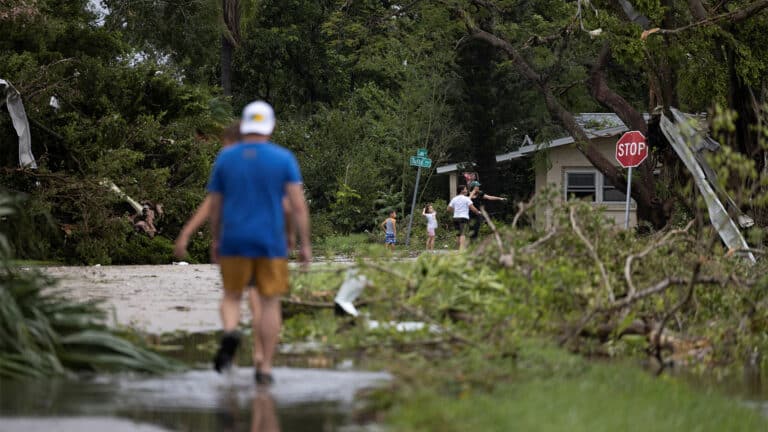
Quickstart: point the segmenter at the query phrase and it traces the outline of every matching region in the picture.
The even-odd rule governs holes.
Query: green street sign
[[[410,165],[425,168],[430,168],[432,164],[432,160],[426,157],[415,156],[411,156],[410,159]]]
[[[419,148],[417,151],[417,157],[427,158],[427,149],[423,148]]]

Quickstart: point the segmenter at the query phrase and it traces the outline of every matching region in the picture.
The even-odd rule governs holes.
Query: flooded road
[[[238,354],[238,367],[222,376],[209,369],[212,348],[218,339],[214,332],[220,328],[218,305],[221,295],[220,278],[217,267],[212,265],[165,265],[158,266],[48,267],[40,270],[60,280],[59,288],[65,295],[80,301],[99,300],[110,314],[110,325],[127,326],[149,334],[175,333],[169,343],[177,348],[165,353],[197,368],[186,372],[161,376],[122,374],[16,381],[0,380],[0,432],[57,431],[98,432],[147,431],[258,431],[265,432],[344,431],[375,430],[377,426],[362,426],[352,415],[361,403],[360,391],[382,385],[392,378],[387,372],[353,371],[353,360],[329,358],[323,355],[312,357],[291,355],[296,346],[281,346],[274,371],[276,383],[268,389],[255,386],[248,343]],[[251,316],[243,302],[243,319],[246,323]],[[314,369],[303,367],[308,365],[324,367]]]
[[[135,375],[97,376],[90,378],[19,381],[0,381],[0,431],[99,431],[118,432],[123,430],[152,431],[278,431],[287,432],[372,430],[357,426],[352,414],[360,390],[384,384],[391,378],[387,373],[288,368],[275,368],[276,383],[270,389],[254,386],[251,368],[237,368],[223,376],[211,371],[198,370],[158,377]]]

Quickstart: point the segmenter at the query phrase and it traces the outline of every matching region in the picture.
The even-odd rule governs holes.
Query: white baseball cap
[[[242,113],[242,118],[240,124],[240,134],[245,135],[250,134],[271,135],[275,126],[275,118],[274,111],[270,104],[263,101],[255,101],[245,106]]]

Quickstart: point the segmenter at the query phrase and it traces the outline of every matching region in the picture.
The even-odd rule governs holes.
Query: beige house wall
[[[457,194],[458,184],[458,175],[456,172],[452,172],[449,176],[449,190],[447,200],[447,202],[450,202],[453,197]]]
[[[538,196],[547,186],[551,186],[556,194],[556,199],[560,200],[565,199],[565,175],[568,170],[591,170],[595,169],[582,153],[578,151],[574,144],[548,149],[548,166],[540,166],[535,169],[535,191]],[[614,219],[617,225],[623,226],[625,217],[625,203],[605,203],[593,202],[595,208],[601,207],[605,209],[606,215]],[[615,159],[615,147],[618,136],[603,138],[592,139],[592,145],[598,146],[599,151],[609,160],[619,166]],[[545,226],[551,226],[553,219],[552,208],[539,208],[536,213],[537,221],[543,222]],[[630,205],[630,226],[635,226],[637,222],[634,200]]]

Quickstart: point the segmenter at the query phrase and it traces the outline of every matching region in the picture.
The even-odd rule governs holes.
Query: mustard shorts
[[[289,292],[289,276],[287,258],[259,258],[237,257],[220,257],[219,261],[224,290],[228,292],[241,293],[250,282],[254,282],[256,288],[261,295],[268,297],[283,295]]]

